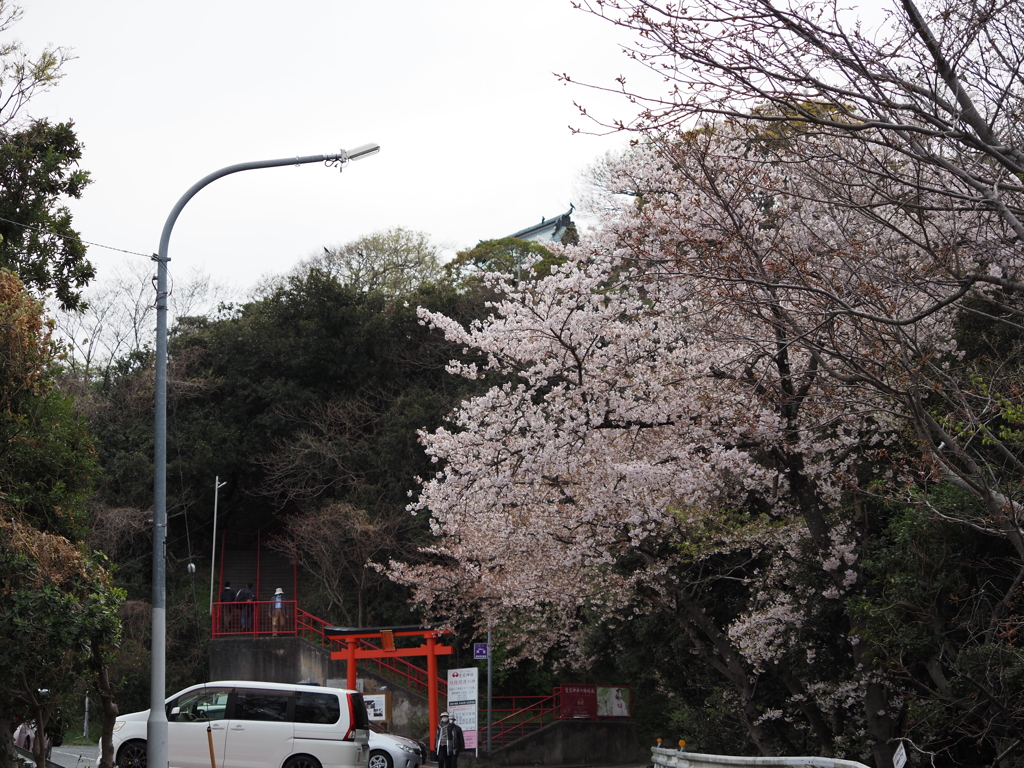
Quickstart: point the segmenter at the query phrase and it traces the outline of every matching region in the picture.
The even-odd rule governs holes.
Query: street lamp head
[[[380,151],[380,146],[374,143],[362,145],[354,149],[350,150],[344,152],[346,159],[350,161],[357,160],[376,154]]]

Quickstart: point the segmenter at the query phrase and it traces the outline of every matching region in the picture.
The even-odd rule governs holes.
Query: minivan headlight
[[[118,731],[125,725],[125,721],[115,721],[115,722],[113,726],[113,732],[117,732]]]

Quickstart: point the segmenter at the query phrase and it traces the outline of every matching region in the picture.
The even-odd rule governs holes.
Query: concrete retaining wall
[[[494,752],[489,758],[481,753],[480,762],[491,765],[506,766],[535,766],[621,765],[634,764],[643,758],[638,746],[635,723],[631,722],[564,720],[553,723]]]
[[[316,645],[297,637],[234,637],[217,639],[210,642],[210,680],[238,680],[289,683],[311,683],[323,686],[327,684],[330,659],[329,652]]]

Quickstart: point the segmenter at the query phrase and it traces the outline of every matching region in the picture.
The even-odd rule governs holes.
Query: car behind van
[[[417,768],[421,763],[421,753],[418,743],[413,740],[391,734],[377,732],[371,729],[369,736],[368,747],[369,751],[368,768]]]
[[[361,693],[349,690],[294,684],[242,681],[217,681],[191,686],[167,699],[165,705],[168,722],[168,757],[170,768],[211,768],[210,738],[212,737],[216,768],[367,768],[369,722]],[[149,710],[117,717],[114,725],[113,742],[116,763],[119,768],[147,768],[146,739]]]

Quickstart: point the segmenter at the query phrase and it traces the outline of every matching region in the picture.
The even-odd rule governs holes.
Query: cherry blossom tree
[[[1019,34],[1024,18],[1020,4],[941,0],[920,7],[912,0],[896,0],[860,17],[836,1],[780,3],[768,0],[701,0],[683,5],[649,0],[584,0],[578,6],[636,34],[636,42],[625,49],[632,62],[656,72],[669,87],[664,92],[639,92],[622,77],[615,88],[641,108],[633,124],[611,122],[613,127],[648,132],[670,130],[715,115],[785,133],[791,125],[835,142],[807,142],[787,147],[792,170],[808,162],[820,179],[811,197],[830,206],[851,206],[869,218],[874,210],[903,210],[905,222],[883,219],[884,226],[897,226],[909,247],[933,251],[931,242],[919,240],[915,219],[959,218],[962,237],[997,252],[990,261],[959,261],[953,253],[934,259],[943,279],[930,281],[935,306],[958,303],[984,322],[1002,324],[1017,333],[1020,327],[1020,242],[1024,234],[1021,175],[1024,169],[1020,114],[1024,103],[1024,47]],[[1020,514],[1001,467],[1015,477],[1021,471],[1010,451],[997,449],[999,456],[977,450],[981,443],[1001,444],[988,427],[1006,415],[990,392],[972,391],[948,382],[939,390],[956,427],[933,418],[921,399],[911,405],[916,415],[914,425],[937,472],[982,498],[991,521],[970,521],[1010,537],[1021,554]]]
[[[858,624],[841,605],[863,586],[859,561],[869,530],[853,499],[878,492],[920,501],[921,484],[944,476],[970,488],[970,472],[954,458],[938,464],[928,427],[954,421],[950,404],[965,399],[954,373],[961,357],[954,340],[964,297],[986,298],[986,276],[1013,265],[1017,247],[998,211],[944,210],[940,193],[926,194],[929,172],[921,168],[912,193],[919,209],[890,203],[900,190],[850,182],[839,204],[824,204],[836,158],[850,151],[833,137],[808,132],[801,125],[722,123],[684,134],[651,139],[607,167],[618,211],[544,280],[517,282],[509,275],[492,278],[499,296],[490,318],[467,327],[430,311],[421,316],[480,360],[451,363],[451,371],[470,378],[499,375],[504,382],[462,405],[451,427],[423,436],[428,452],[441,464],[412,508],[429,512],[440,540],[432,567],[395,567],[396,577],[413,585],[428,610],[451,614],[453,595],[480,602],[515,626],[522,653],[534,655],[557,643],[574,648],[583,616],[612,620],[654,610],[673,616],[696,652],[728,681],[752,745],[764,753],[791,748],[799,740],[786,722],[824,754],[857,754],[866,741],[878,766],[890,763],[907,693],[866,655]],[[1014,509],[991,504],[964,521],[1020,546]],[[743,584],[727,613],[706,596]],[[1004,491],[997,477],[988,472],[983,502]],[[759,693],[755,679],[772,678],[784,694]],[[915,437],[925,459],[905,460]]]
[[[610,126],[639,132],[630,152],[605,164],[606,220],[544,278],[524,281],[491,275],[496,296],[489,319],[466,326],[430,311],[421,317],[465,349],[452,372],[501,382],[457,410],[449,427],[422,436],[438,468],[411,509],[430,514],[438,541],[432,566],[392,566],[429,612],[448,616],[474,605],[499,617],[524,655],[561,644],[586,662],[582,628],[656,614],[672,621],[690,650],[721,677],[752,747],[763,753],[799,750],[864,757],[889,767],[898,738],[914,745],[918,696],[961,715],[921,750],[952,755],[960,742],[1004,762],[1024,743],[1020,705],[1007,682],[984,671],[1022,666],[1013,645],[1024,572],[1020,478],[1022,264],[1021,11],[1018,4],[938,3],[923,9],[902,0],[871,29],[832,2],[702,0],[684,5],[640,0],[604,0],[580,5],[638,34],[627,55],[664,77],[667,93],[639,94],[621,78],[617,88],[642,109],[637,122]],[[880,585],[879,554],[906,538],[886,503],[988,541],[1000,559],[990,579],[955,598],[978,614],[957,645],[944,639],[915,671],[879,642]],[[974,673],[959,663],[971,654],[978,658]],[[937,609],[928,619],[937,626],[949,621]],[[964,494],[953,504],[939,488]]]

